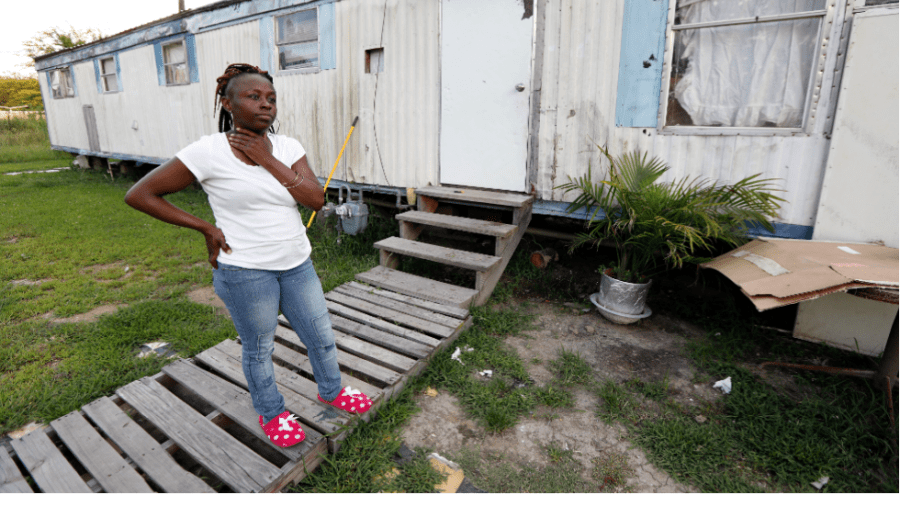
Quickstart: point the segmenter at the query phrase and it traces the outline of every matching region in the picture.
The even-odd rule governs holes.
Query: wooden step
[[[460,250],[394,237],[375,242],[374,247],[389,252],[433,261],[447,265],[483,272],[489,270],[502,260],[498,257]]]
[[[382,266],[378,266],[368,271],[357,274],[356,279],[362,282],[399,293],[459,308],[467,308],[478,294],[476,290],[457,286],[409,274]]]
[[[440,187],[430,186],[416,189],[416,194],[440,200],[450,200],[516,208],[522,207],[530,203],[534,200],[533,196],[525,194],[509,193],[447,187]]]
[[[460,231],[503,238],[510,237],[518,228],[514,225],[506,224],[468,218],[432,213],[417,211],[410,211],[397,215],[396,220],[438,227],[447,229]]]

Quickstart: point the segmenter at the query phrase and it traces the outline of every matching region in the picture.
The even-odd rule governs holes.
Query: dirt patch
[[[98,264],[85,267],[80,270],[81,274],[88,276],[101,283],[106,283],[112,281],[119,281],[128,279],[134,274],[135,270],[128,265],[123,261],[113,262],[115,263],[103,264]],[[122,271],[120,274],[115,271]]]
[[[105,314],[112,313],[123,307],[127,307],[127,304],[113,304],[99,306],[85,313],[79,314],[64,318],[53,318],[53,313],[49,313],[43,316],[49,318],[54,323],[92,323],[97,321],[99,317]]]
[[[559,305],[533,299],[522,304],[523,311],[535,316],[535,328],[520,335],[508,337],[505,342],[518,353],[536,385],[541,386],[553,380],[553,373],[547,368],[560,349],[579,354],[592,366],[595,380],[602,381],[609,379],[620,382],[633,377],[648,382],[667,381],[671,398],[680,403],[697,406],[722,395],[708,383],[695,383],[695,369],[681,351],[686,339],[701,336],[701,330],[661,314],[630,326],[617,325],[607,321],[594,310],[575,304]],[[508,461],[528,465],[550,465],[545,447],[553,443],[570,451],[583,465],[583,477],[589,480],[593,460],[615,453],[625,453],[634,475],[627,483],[634,492],[697,492],[695,488],[680,484],[648,462],[643,451],[631,446],[621,425],[608,425],[594,415],[599,400],[585,388],[575,389],[575,407],[570,409],[539,409],[513,427],[499,434],[490,434],[466,416],[455,397],[443,390],[435,397],[420,395],[415,399],[421,410],[403,427],[403,439],[410,448],[429,447],[444,455],[458,454],[464,447],[479,453],[484,457],[500,454]]]
[[[216,308],[217,314],[224,316],[229,317],[230,315],[223,301],[216,295],[213,287],[202,287],[193,290],[187,293],[187,297],[193,302],[212,306]]]
[[[51,281],[51,278],[47,278],[43,279],[35,280],[25,279],[13,280],[10,282],[12,286],[38,286],[46,282]]]

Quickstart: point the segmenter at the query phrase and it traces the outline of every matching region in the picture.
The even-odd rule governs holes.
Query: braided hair
[[[263,76],[272,84],[274,79],[267,72],[255,66],[242,63],[236,63],[228,66],[222,76],[217,78],[217,85],[215,95],[215,103],[214,108],[218,109],[219,115],[218,127],[220,133],[230,131],[233,125],[232,118],[230,113],[222,107],[221,99],[225,97],[228,85],[234,77],[244,74],[257,74]],[[270,132],[275,133],[274,124],[268,128]]]

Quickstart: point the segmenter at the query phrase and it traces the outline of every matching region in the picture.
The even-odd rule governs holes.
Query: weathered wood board
[[[144,480],[104,439],[84,418],[79,412],[72,412],[50,423],[62,441],[87,470],[99,483],[106,493],[152,493],[152,489]]]
[[[269,483],[276,480],[280,469],[252,451],[179,399],[160,384],[148,378],[143,378],[118,389],[118,394],[207,470],[236,492],[259,492]]]
[[[46,493],[91,493],[92,491],[43,430],[36,430],[17,440],[9,441],[16,454],[25,466],[39,488]]]
[[[327,293],[343,382],[366,393],[374,401],[371,412],[355,417],[319,401],[307,347],[282,316],[279,320],[274,353],[276,382],[289,410],[297,416],[307,438],[295,447],[279,448],[267,441],[254,410],[241,365],[241,345],[228,339],[190,358],[171,362],[156,376],[142,378],[118,389],[115,396],[100,398],[50,423],[49,427],[11,441],[12,454],[0,446],[0,492],[25,493],[38,489],[43,492],[144,492],[191,493],[227,490],[238,492],[272,492],[299,481],[321,464],[329,451],[336,451],[358,422],[367,420],[394,394],[400,391],[411,377],[420,373],[434,353],[451,344],[473,321],[467,310],[352,282]]]
[[[357,280],[373,285],[386,290],[459,308],[468,308],[478,294],[476,290],[428,279],[423,278],[381,266],[377,266],[370,270],[356,275]]]
[[[5,448],[0,447],[0,493],[33,493],[33,491],[9,454]]]
[[[101,429],[159,488],[168,493],[210,493],[215,492],[203,480],[179,466],[169,453],[164,450],[160,444],[123,411],[109,397],[103,397],[83,407],[84,411],[97,427]]]

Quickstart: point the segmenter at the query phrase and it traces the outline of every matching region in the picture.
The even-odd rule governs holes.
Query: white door
[[[525,16],[524,0],[442,0],[441,57],[441,88],[440,181],[445,184],[525,192],[530,84],[534,15]]]

